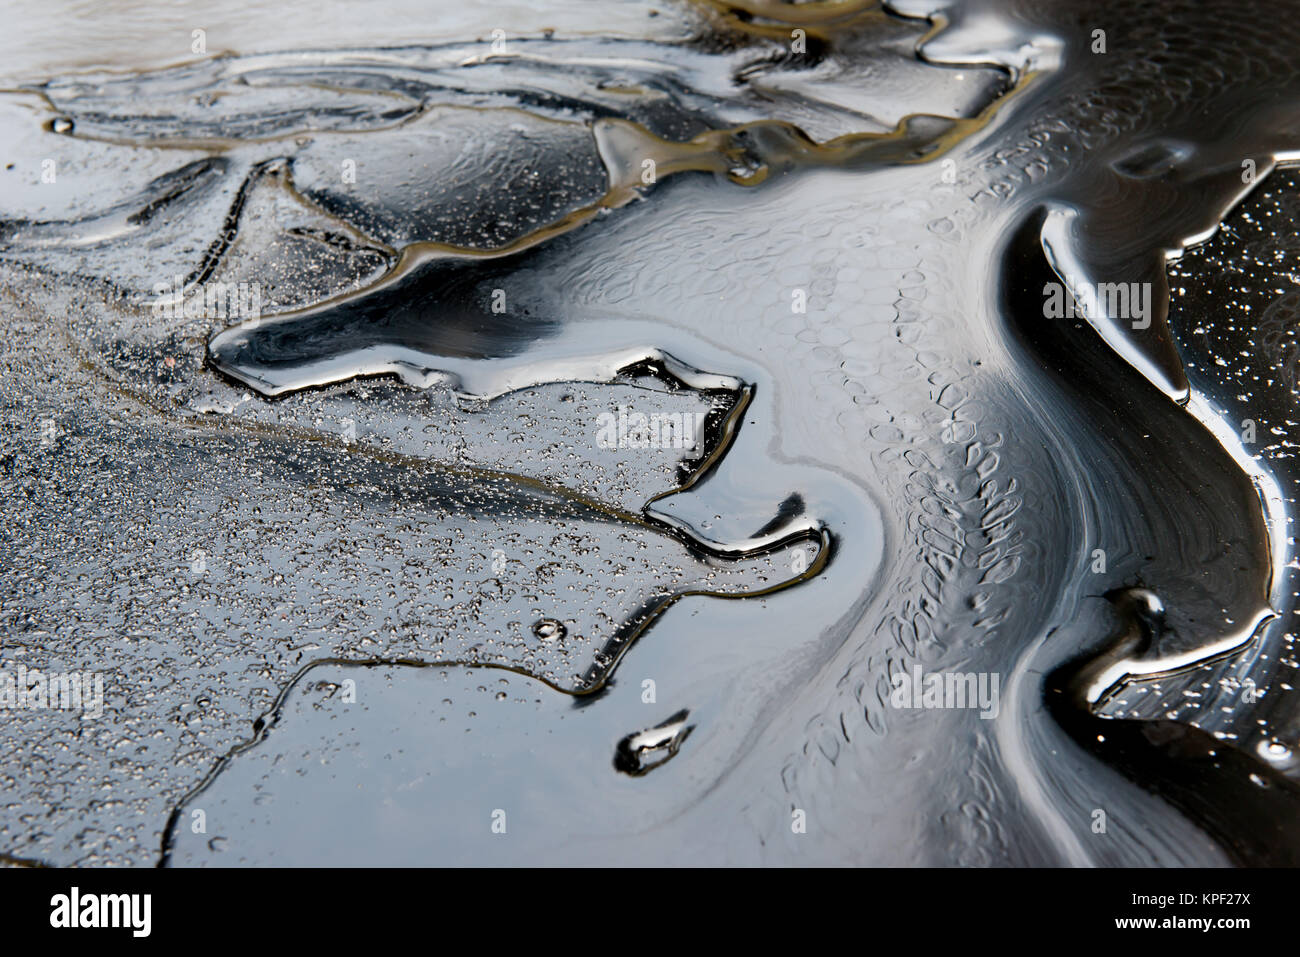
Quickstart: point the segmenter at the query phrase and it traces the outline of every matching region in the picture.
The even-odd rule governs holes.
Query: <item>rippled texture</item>
[[[1300,155],[1300,89],[1292,22],[1271,3],[1110,3],[713,0],[652,9],[558,4],[546,33],[457,9],[462,35],[359,45],[342,29],[210,57],[140,55],[97,73],[42,62],[1,97],[0,290],[4,321],[0,664],[105,673],[104,716],[13,710],[4,721],[0,848],[11,863],[569,863],[1196,864],[1298,862],[1293,511],[1297,181],[1284,162]],[[997,711],[896,708],[892,684],[917,669],[997,676]],[[1050,283],[1146,283],[1150,325],[1105,310],[1053,319],[1043,305]],[[608,445],[600,429],[631,411],[701,422],[697,448]]]

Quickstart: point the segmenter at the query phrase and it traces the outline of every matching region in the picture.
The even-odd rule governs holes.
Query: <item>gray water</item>
[[[556,4],[539,15],[460,5],[346,18],[164,17],[143,31],[113,4],[82,11],[107,39],[89,53],[35,17],[0,103],[0,309],[5,321],[0,399],[0,671],[92,672],[104,678],[104,713],[12,706],[0,728],[0,847],[7,862],[103,865],[426,863],[1281,864],[1300,860],[1292,532],[1299,191],[1300,89],[1292,22],[1273,4],[740,2]],[[898,698],[924,675],[969,675],[970,700]],[[1051,287],[1071,287],[1067,313],[1051,306]],[[1084,303],[1099,283],[1131,293]]]

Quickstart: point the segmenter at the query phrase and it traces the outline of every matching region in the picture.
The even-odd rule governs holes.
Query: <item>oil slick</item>
[[[0,820],[12,856],[79,859],[74,820],[128,836],[96,852],[104,862],[149,860],[163,820],[166,863],[310,861],[317,852],[303,828],[331,827],[355,861],[765,862],[1023,864],[1273,863],[1294,861],[1295,762],[1293,480],[1284,463],[1293,394],[1240,405],[1288,359],[1282,298],[1259,341],[1222,338],[1254,317],[1202,267],[1196,251],[1239,241],[1232,217],[1300,151],[1300,80],[1285,55],[1292,19],[1190,0],[1162,13],[1115,3],[701,0],[659,12],[655,35],[606,37],[561,2],[557,35],[510,38],[503,51],[472,41],[224,56],[154,71],[59,76],[8,95],[41,105],[3,119],[66,168],[120,166],[62,206],[31,188],[7,194],[0,235],[0,282],[10,313],[52,318],[15,329],[11,419],[29,423],[28,393],[58,428],[17,439],[2,461],[17,549],[47,555],[46,579],[13,587],[14,613],[59,636],[40,610],[63,581],[79,589],[71,624],[146,699],[138,659],[167,663],[166,715],[108,710],[104,721],[181,749],[189,722],[213,727],[162,787],[97,764],[125,794],[149,794],[151,825],[129,824],[85,798],[45,806],[63,780],[33,781],[24,799],[55,825],[29,848],[14,821]],[[147,524],[156,510],[185,511],[210,565],[145,576],[167,628],[114,601],[134,572],[107,559],[78,516],[78,489]],[[259,282],[259,314],[244,319],[150,310],[160,280],[182,299]],[[618,410],[702,423],[699,442],[635,443]],[[381,752],[404,777],[388,803],[342,801],[346,782],[384,778]],[[137,644],[128,655],[94,626],[121,614]],[[493,842],[485,814],[509,812],[511,840]],[[33,514],[73,530],[60,540],[39,535]],[[351,705],[317,687],[348,681],[359,689]],[[1217,378],[1236,363],[1252,369],[1250,384]],[[214,834],[192,828],[193,810],[222,823]],[[83,448],[120,452],[87,470]],[[1240,420],[1270,424],[1249,441]]]

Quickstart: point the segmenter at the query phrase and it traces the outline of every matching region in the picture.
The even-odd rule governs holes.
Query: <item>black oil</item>
[[[91,63],[52,38],[11,67],[0,102],[0,311],[6,326],[0,387],[0,668],[103,674],[104,714],[13,706],[1,727],[4,859],[65,864],[533,863],[1282,864],[1300,861],[1294,511],[1297,369],[1300,82],[1294,22],[1275,4],[994,2],[680,2],[554,5],[532,29],[464,5],[421,36],[398,1],[372,24],[239,29],[169,56],[164,32]]]

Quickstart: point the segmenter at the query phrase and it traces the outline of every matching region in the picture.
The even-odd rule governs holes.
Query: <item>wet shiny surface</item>
[[[0,102],[0,315],[4,316],[0,668],[91,669],[107,677],[104,716],[12,709],[2,727],[0,846],[7,860],[61,863],[590,863],[1169,864],[1292,863],[1297,858],[1294,489],[1297,177],[1276,163],[1300,156],[1300,86],[1289,23],[1272,5],[1196,4],[717,2],[656,7],[556,4],[537,28],[466,7],[426,39],[313,27],[276,45],[234,30],[220,57],[142,48],[91,62],[34,42]],[[898,707],[892,687],[914,672],[997,676],[998,707]],[[1146,291],[1146,315],[1119,314],[1113,300],[1065,317],[1044,306],[1050,286],[1120,284]],[[697,449],[638,429],[628,413],[702,423]]]

